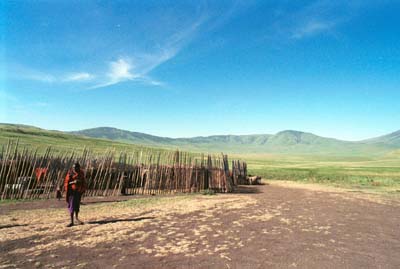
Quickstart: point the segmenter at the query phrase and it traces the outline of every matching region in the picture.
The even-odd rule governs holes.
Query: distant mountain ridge
[[[57,140],[61,144],[67,141],[87,141],[88,144],[98,144],[122,147],[128,145],[149,146],[153,148],[176,149],[178,148],[182,150],[204,152],[216,152],[235,153],[276,154],[311,155],[354,156],[379,156],[388,154],[396,156],[400,154],[400,130],[386,135],[356,142],[346,141],[318,136],[314,134],[305,132],[290,130],[283,131],[273,135],[269,134],[241,135],[218,135],[202,137],[203,136],[188,138],[175,138],[161,137],[138,132],[134,132],[108,127],[102,127],[70,132],[55,131],[42,129],[32,126],[13,124],[0,124],[0,140],[4,142],[14,137],[27,138],[25,142],[38,144],[49,139]]]
[[[311,154],[318,153],[335,154],[339,153],[352,154],[368,154],[371,152],[380,153],[400,148],[400,131],[383,136],[366,140],[354,142],[323,137],[310,133],[292,130],[281,131],[274,135],[269,134],[247,135],[218,135],[202,137],[203,136],[188,138],[172,138],[155,136],[143,133],[129,131],[108,127],[101,127],[71,132],[76,135],[82,135],[90,137],[108,139],[121,142],[164,147],[178,147],[193,150],[199,150],[233,152],[241,153],[245,152],[264,153],[294,153]]]
[[[90,137],[101,138],[125,142],[140,142],[163,143],[186,142],[197,143],[216,142],[227,143],[252,144],[263,145],[268,143],[292,145],[297,144],[304,144],[323,143],[327,141],[335,141],[347,143],[353,143],[348,141],[340,140],[333,138],[328,138],[315,135],[310,133],[292,130],[287,130],[279,132],[275,135],[267,134],[239,135],[222,135],[200,136],[185,138],[177,138],[161,137],[138,132],[134,132],[110,127],[98,127],[96,128],[86,129],[78,131],[69,132],[76,135],[82,135]]]
[[[82,135],[95,138],[100,138],[123,142],[138,143],[142,144],[143,143],[157,144],[158,143],[170,143],[175,139],[164,137],[160,137],[138,132],[133,132],[119,129],[110,127],[100,127],[96,128],[86,129],[79,131],[68,132],[77,135]]]
[[[370,144],[377,144],[381,143],[383,144],[395,146],[400,148],[400,130],[386,135],[384,135],[376,138],[368,139],[361,142],[364,142]]]

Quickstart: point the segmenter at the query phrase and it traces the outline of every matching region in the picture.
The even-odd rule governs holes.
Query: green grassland
[[[232,159],[240,159],[248,161],[249,174],[259,175],[267,179],[288,180],[307,183],[308,182],[319,183],[365,191],[372,190],[378,192],[400,195],[400,149],[382,151],[380,147],[377,151],[365,153],[362,151],[350,154],[346,151],[341,151],[340,146],[334,154],[309,154],[262,153],[235,153],[237,148],[232,152],[227,151]],[[101,154],[112,147],[117,151],[163,151],[177,148],[190,151],[191,147],[180,147],[176,145],[169,145],[162,147],[138,145],[104,139],[91,138],[57,131],[50,131],[28,126],[0,124],[0,145],[6,145],[10,139],[19,140],[20,145],[33,149],[38,148],[43,150],[51,145],[53,152],[68,152],[72,150],[79,150],[87,147],[95,153]],[[218,149],[224,148],[221,145]]]
[[[51,147],[53,153],[65,153],[73,151],[82,151],[85,147],[91,150],[96,154],[103,154],[108,150],[112,149],[118,152],[125,152],[145,150],[157,152],[166,150],[158,148],[119,142],[102,139],[91,138],[55,131],[50,131],[30,126],[6,124],[0,124],[0,145],[6,146],[9,141],[18,142],[21,149],[25,147],[29,149],[39,149],[39,153],[43,153],[48,147]]]
[[[361,156],[357,157],[352,156],[348,157],[306,156],[268,155],[253,155],[241,156],[246,159],[249,169],[249,174],[259,175],[266,179],[295,181],[299,182],[327,184],[333,186],[352,189],[362,191],[369,191],[393,194],[400,197],[400,156],[394,152],[378,157],[365,157]]]

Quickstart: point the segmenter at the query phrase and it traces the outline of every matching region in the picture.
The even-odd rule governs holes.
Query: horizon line
[[[282,130],[277,132],[273,134],[269,133],[262,133],[240,134],[234,134],[230,133],[226,134],[221,134],[203,135],[183,137],[173,137],[160,135],[156,135],[144,132],[127,130],[128,129],[122,129],[115,127],[105,126],[101,126],[82,129],[69,131],[65,130],[49,129],[33,125],[21,123],[14,123],[0,122],[0,125],[8,125],[32,127],[42,129],[48,131],[54,131],[66,133],[70,133],[83,131],[92,129],[105,128],[115,129],[129,132],[134,133],[138,133],[152,136],[161,138],[178,139],[204,138],[210,137],[221,136],[248,136],[267,135],[271,136],[276,135],[280,133],[289,131],[302,133],[311,134],[323,138],[333,139],[345,142],[361,142],[377,138],[395,133],[400,131],[399,129],[386,133],[376,136],[364,139],[358,140],[351,140],[341,139],[333,137],[322,136],[308,131],[304,131],[289,129]]]

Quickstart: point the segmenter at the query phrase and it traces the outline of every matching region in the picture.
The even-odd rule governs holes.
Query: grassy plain
[[[342,156],[336,155],[320,155],[264,154],[228,154],[233,159],[242,159],[248,162],[249,174],[258,175],[271,180],[287,180],[308,183],[317,183],[363,191],[371,191],[383,193],[389,193],[400,196],[400,150],[396,150],[382,154],[346,155]],[[169,150],[152,147],[148,147],[102,139],[89,138],[65,133],[45,130],[27,126],[0,124],[0,147],[7,144],[8,140],[19,140],[20,145],[34,149],[38,148],[43,150],[51,145],[53,152],[66,152],[87,147],[95,153],[103,154],[108,149],[113,148],[117,152],[124,151],[128,152],[141,150],[148,151],[164,151]]]
[[[247,161],[250,174],[258,175],[271,180],[285,180],[308,183],[316,183],[327,184],[333,186],[352,189],[362,191],[371,191],[383,193],[388,193],[400,196],[400,155],[396,152],[391,153],[380,157],[365,157],[361,156],[343,157],[312,156],[308,155],[304,156],[272,155],[241,155],[240,157]]]

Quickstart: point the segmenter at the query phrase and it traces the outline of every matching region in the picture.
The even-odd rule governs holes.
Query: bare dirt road
[[[4,204],[0,206],[0,268],[219,268],[400,268],[400,201],[319,187],[272,183],[268,185],[241,187],[238,193],[209,196],[201,195],[188,195],[172,197],[155,197],[116,202],[91,199],[86,200],[81,214],[86,224],[67,228],[68,218],[63,202],[51,201],[29,202],[14,204]]]

